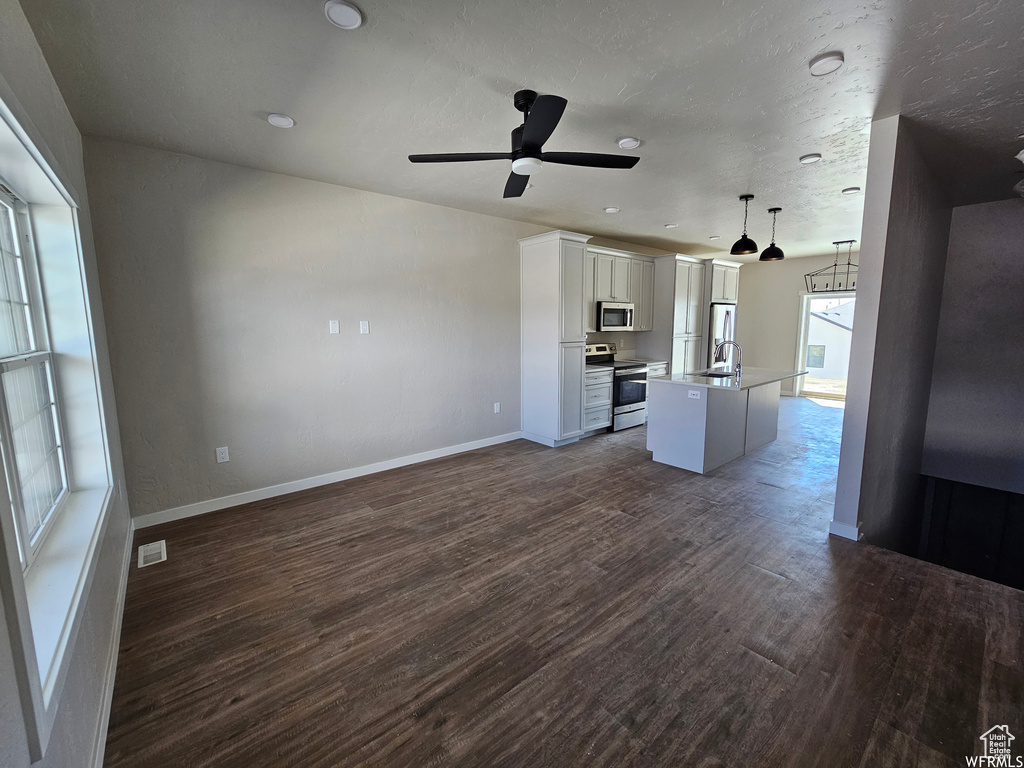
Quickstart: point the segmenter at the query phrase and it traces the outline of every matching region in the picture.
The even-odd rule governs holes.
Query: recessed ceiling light
[[[620,208],[616,207],[605,207],[603,212],[610,214],[614,214],[620,212]]]
[[[353,30],[360,27],[363,20],[361,12],[352,4],[343,0],[327,0],[324,7],[326,17],[331,23],[340,28],[346,30]]]
[[[678,224],[670,223],[671,224],[666,224],[665,223],[664,228],[669,229],[674,229],[678,227]]]
[[[621,150],[629,150],[637,148],[641,143],[639,139],[634,137],[622,137],[617,140],[617,143]]]
[[[812,164],[817,162],[822,159],[822,155],[818,153],[812,153],[800,157],[798,161],[802,164]]]
[[[859,193],[862,189],[859,187],[849,187],[842,190],[842,194],[847,195],[851,195]]]
[[[709,240],[715,241],[720,239],[720,236],[718,235],[711,235],[713,236],[709,236]]]
[[[290,128],[295,125],[295,121],[288,115],[280,113],[270,113],[267,118],[268,122],[275,127],[282,128]]]
[[[844,64],[844,56],[842,52],[836,51],[832,51],[820,55],[813,58],[809,63],[809,68],[812,76],[819,77],[835,72]]]

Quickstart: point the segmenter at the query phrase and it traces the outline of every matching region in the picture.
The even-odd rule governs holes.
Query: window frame
[[[6,187],[0,187],[0,206],[10,208],[13,228],[12,236],[23,269],[25,299],[29,312],[29,337],[32,350],[0,358],[0,442],[15,526],[17,545],[23,573],[30,568],[61,513],[70,492],[70,479],[67,464],[66,441],[61,410],[61,400],[55,375],[51,340],[47,322],[45,301],[27,205]],[[14,448],[13,429],[8,408],[3,373],[38,364],[45,364],[49,405],[53,411],[55,444],[62,487],[56,499],[46,512],[38,529],[31,537],[27,533],[29,529]]]

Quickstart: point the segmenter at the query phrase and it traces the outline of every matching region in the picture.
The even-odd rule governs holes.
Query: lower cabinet
[[[585,368],[585,343],[565,343],[560,345],[560,362],[559,379],[561,386],[559,432],[559,440],[579,436],[584,432],[583,423],[583,376]]]
[[[605,371],[587,372],[585,376],[584,403],[584,430],[589,431],[611,426],[612,422],[612,403],[613,371]]]
[[[690,373],[701,369],[701,336],[677,336],[672,339],[671,374]]]

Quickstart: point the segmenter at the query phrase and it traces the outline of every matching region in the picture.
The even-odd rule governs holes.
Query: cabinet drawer
[[[664,376],[667,374],[667,365],[659,365],[655,366],[649,366],[648,378]]]
[[[610,405],[612,397],[612,383],[592,385],[588,384],[585,390],[584,408],[589,408],[601,405]]]
[[[613,381],[614,374],[612,370],[606,370],[608,371],[587,372],[585,375],[585,386],[589,387],[594,385],[610,383]]]
[[[584,429],[588,431],[605,427],[611,426],[612,420],[612,407],[609,405],[586,410],[584,416]]]

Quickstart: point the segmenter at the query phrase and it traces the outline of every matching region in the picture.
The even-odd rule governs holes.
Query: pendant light
[[[758,247],[756,243],[747,236],[747,214],[749,201],[754,199],[754,195],[750,194],[740,195],[739,199],[744,202],[745,206],[743,236],[732,246],[731,255],[739,255],[752,254],[758,252]]]
[[[759,257],[759,261],[775,261],[784,259],[784,253],[775,243],[776,216],[782,209],[778,207],[774,207],[767,210],[773,215],[772,238],[770,246],[765,249]]]

